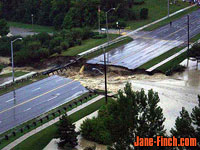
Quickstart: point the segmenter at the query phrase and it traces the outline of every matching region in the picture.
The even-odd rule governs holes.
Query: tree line
[[[120,19],[130,20],[135,18],[135,13],[132,9],[134,4],[134,0],[0,0],[0,17],[10,21],[14,21],[26,23],[32,23],[32,14],[33,16],[33,23],[41,25],[54,26],[56,29],[65,28],[81,27],[88,26],[97,26],[98,22],[98,9],[100,6],[101,12],[101,17],[102,23],[105,23],[105,12],[114,7],[116,10],[115,12],[111,12],[110,18],[109,18],[111,22],[117,21]]]

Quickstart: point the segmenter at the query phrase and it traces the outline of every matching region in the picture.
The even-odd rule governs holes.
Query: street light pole
[[[105,99],[106,105],[108,101],[107,94],[107,70],[106,61],[106,57],[105,48],[103,48],[104,52],[104,65],[105,79]]]
[[[169,19],[169,14],[170,14],[169,10],[170,4],[169,0],[168,1],[168,17]]]
[[[188,22],[187,20],[188,24],[188,44],[187,57],[188,57],[187,64],[187,68],[189,64],[189,46],[190,38],[190,34],[189,27],[190,29],[189,24],[190,22],[189,21],[190,17],[189,19],[189,15],[187,15],[187,18]]]
[[[32,21],[32,29],[33,27],[33,19],[34,15],[32,14],[31,13]]]
[[[13,51],[13,43],[18,40],[22,40],[22,38],[18,38],[13,41],[11,41],[11,55],[12,69],[12,76],[13,84],[15,82],[14,77],[14,64]]]
[[[111,10],[115,10],[115,8],[113,8],[109,9],[106,13],[106,26],[107,32],[106,30],[107,36],[107,41],[109,47],[109,40],[110,42],[108,31],[108,14]]]

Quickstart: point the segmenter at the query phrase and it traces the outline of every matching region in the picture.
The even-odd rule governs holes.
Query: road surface
[[[89,91],[86,89],[78,82],[70,79],[57,76],[52,76],[50,77],[42,80],[21,88],[16,90],[15,92],[11,92],[2,96],[0,96],[0,133],[2,133],[14,127],[34,118],[59,106],[65,103],[70,101],[75,98]]]
[[[133,35],[130,36],[134,38],[134,41],[131,42],[125,45],[118,48],[116,48],[110,51],[106,54],[107,56],[107,63],[108,65],[124,67],[133,70],[156,57],[166,52],[175,47],[179,46],[184,43],[187,42],[187,15],[173,22],[171,27],[169,24],[150,32],[139,32]],[[196,11],[195,11],[190,14],[190,38],[200,33],[200,9]],[[89,64],[103,64],[104,59],[103,55],[101,55],[88,61],[86,62]]]

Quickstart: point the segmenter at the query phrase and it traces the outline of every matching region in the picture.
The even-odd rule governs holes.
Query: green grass
[[[26,29],[29,29],[34,32],[46,32],[51,33],[55,32],[54,28],[49,26],[34,25],[32,26],[31,24],[27,24],[16,22],[8,22],[8,24],[10,27],[14,27]]]
[[[157,68],[156,70],[163,72],[161,73],[167,73],[165,72],[171,69],[171,68],[179,64],[187,58],[187,52],[185,52],[181,54],[175,58],[168,62]]]
[[[162,21],[153,25],[151,25],[151,26],[144,29],[146,31],[151,31],[163,26],[170,23],[170,21],[172,21],[172,25],[173,25],[173,21],[174,21],[182,17],[187,14],[192,12],[200,8],[196,7],[198,6],[194,7],[193,7],[189,9],[184,11],[184,12],[179,13],[171,17],[169,17],[169,18]]]
[[[29,72],[18,71],[17,70],[14,74],[15,77],[19,77],[24,75],[28,73]],[[12,76],[12,72],[10,73],[0,75],[0,78],[4,78],[11,77]]]
[[[128,25],[130,29],[135,29],[140,27],[157,20],[168,15],[167,2],[169,1],[165,0],[166,1],[160,0],[143,0],[146,2],[142,5],[136,5],[132,8],[135,12],[137,16],[139,16],[140,10],[143,8],[148,8],[149,10],[149,15],[148,19],[144,20],[139,20],[141,19],[130,21],[128,22],[127,27]],[[170,13],[172,13],[176,11],[186,7],[189,6],[189,3],[185,2],[182,2],[182,0],[178,0],[178,4],[174,5],[170,5]]]
[[[61,55],[64,56],[74,56],[78,55],[78,54],[90,49],[100,45],[107,42],[107,38],[102,38],[104,39],[92,39],[84,40],[82,43],[82,45],[73,47],[68,49],[69,50],[63,51]],[[117,34],[110,34],[109,36],[111,40],[116,38],[120,36]]]
[[[38,76],[34,78],[23,81],[24,82],[15,83],[14,86],[10,86],[2,89],[0,91],[0,95],[2,95],[12,91],[15,89],[17,89],[30,84],[36,81],[41,80],[47,77],[46,75],[42,75]]]
[[[139,69],[144,69],[144,70],[148,69],[157,64],[161,62],[171,56],[177,53],[183,49],[183,47],[180,48],[176,47],[174,48],[169,51],[168,51],[165,53],[153,59],[139,67]]]
[[[199,40],[200,38],[200,34],[197,34],[197,35],[190,39],[190,42],[194,43],[195,42]]]
[[[51,126],[32,136],[27,139],[15,147],[13,150],[42,150],[55,136],[57,129],[57,124],[55,124]],[[71,115],[70,118],[71,118],[73,122],[75,122],[88,115],[94,112],[100,108],[101,106],[105,104],[105,102],[104,98],[86,107]]]
[[[125,39],[108,47],[105,49],[106,51],[107,52],[115,48],[119,47],[128,43],[132,41],[133,41],[133,39],[129,37],[126,37]],[[84,56],[83,58],[88,59],[90,59],[98,56],[102,54],[103,52],[103,50],[99,50],[97,51],[92,53]]]

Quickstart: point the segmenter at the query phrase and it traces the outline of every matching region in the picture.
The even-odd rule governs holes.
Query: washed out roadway
[[[57,107],[65,103],[70,101],[79,96],[89,91],[83,87],[79,82],[71,80],[71,79],[60,77],[55,75],[29,85],[16,90],[1,96],[0,97],[0,133],[2,133],[12,128],[36,117]]]
[[[187,15],[173,22],[171,27],[169,24],[150,32],[146,32],[142,31],[135,34],[129,35],[135,39],[131,42],[125,45],[107,52],[107,63],[108,65],[124,67],[133,70],[139,67],[145,63],[162,54],[170,50],[175,47],[179,46],[187,42]],[[200,33],[200,9],[198,10],[193,12],[189,14],[190,18],[190,38]],[[97,57],[87,61],[88,64],[103,64],[104,59],[103,55],[101,55]]]

